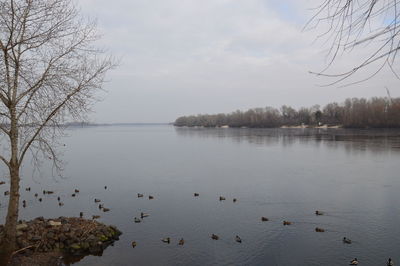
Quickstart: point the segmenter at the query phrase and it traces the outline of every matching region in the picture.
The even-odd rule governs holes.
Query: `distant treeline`
[[[180,127],[185,126],[192,127],[196,126],[207,127],[220,127],[224,126],[235,127],[268,128],[286,126],[298,126],[302,125],[313,126],[325,125],[332,126],[338,125],[350,128],[400,128],[400,98],[389,98],[375,97],[368,100],[363,98],[356,98],[348,99],[343,103],[330,103],[321,109],[318,104],[309,108],[301,108],[297,110],[289,106],[284,105],[279,110],[272,107],[250,109],[244,112],[239,110],[229,114],[200,115],[179,117],[173,125]]]

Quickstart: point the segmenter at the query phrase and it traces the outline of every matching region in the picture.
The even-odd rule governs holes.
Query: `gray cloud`
[[[108,92],[100,96],[105,100],[95,105],[92,119],[97,122],[172,122],[178,115],[205,113],[227,112],[254,107],[290,105],[297,107],[343,100],[347,97],[367,97],[385,94],[384,85],[395,88],[397,82],[386,70],[370,82],[345,88],[329,87],[322,88],[317,84],[324,84],[330,81],[307,74],[309,70],[321,70],[325,64],[324,58],[327,47],[319,42],[312,44],[318,32],[312,31],[302,32],[302,28],[311,14],[307,8],[314,6],[318,1],[283,1],[239,0],[116,0],[112,1],[100,0],[83,0],[78,3],[85,15],[98,18],[99,27],[104,36],[100,43],[121,60],[121,65],[108,76],[109,81],[105,87]],[[361,51],[338,61],[333,71],[338,71],[350,66],[368,51]],[[394,88],[392,94],[398,95]]]

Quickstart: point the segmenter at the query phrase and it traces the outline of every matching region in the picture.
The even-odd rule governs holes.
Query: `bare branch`
[[[7,167],[10,168],[10,164],[4,157],[0,155],[0,160],[4,162],[4,165],[5,163]]]
[[[389,67],[396,77],[400,77],[399,76],[393,66],[400,48],[400,29],[398,21],[400,14],[398,7],[398,0],[325,0],[321,5],[316,8],[315,14],[308,22],[305,28],[311,28],[320,27],[324,24],[328,26],[328,30],[317,38],[326,38],[331,44],[328,54],[329,60],[326,68],[321,71],[311,73],[319,75],[336,78],[336,80],[329,85],[337,84],[345,80],[367,66],[378,61],[387,62],[383,65]],[[351,70],[335,74],[326,73],[337,59],[338,55],[346,52],[350,52],[362,44],[366,44],[375,48],[371,55],[355,66]],[[376,75],[375,71],[364,81]],[[382,69],[381,64],[378,69]]]

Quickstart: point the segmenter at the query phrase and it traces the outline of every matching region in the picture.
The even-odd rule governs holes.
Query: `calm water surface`
[[[22,187],[31,186],[32,192],[22,191],[22,199],[27,200],[27,208],[21,210],[21,219],[38,217],[78,216],[81,210],[88,216],[101,214],[101,222],[115,225],[124,232],[120,240],[106,250],[102,257],[88,256],[76,265],[347,265],[350,259],[357,257],[362,265],[384,265],[389,256],[400,265],[400,131],[269,129],[193,129],[168,126],[117,126],[111,127],[77,128],[68,130],[69,136],[64,139],[64,178],[52,177],[50,168],[45,165],[40,172],[33,172],[29,164],[24,168]],[[6,186],[0,186],[0,223],[4,222],[6,200],[3,194]],[[45,196],[41,204],[32,195],[44,189],[56,191],[55,195]],[[100,198],[110,212],[101,213],[94,202],[94,198]],[[143,211],[151,215],[141,223],[135,224],[132,219]],[[156,199],[137,198],[137,193],[152,194]],[[343,235],[353,240],[353,244],[347,246],[341,242]],[[65,206],[59,208],[56,197],[60,194]],[[171,237],[172,244],[161,243],[160,238]],[[70,196],[76,187],[81,191],[75,199]],[[293,226],[282,226],[282,220],[293,221]],[[243,238],[241,245],[233,240],[236,234]],[[327,215],[314,216],[315,210],[323,210]],[[218,241],[210,240],[213,232],[221,237]],[[179,238],[185,238],[185,246],[177,246]],[[326,229],[325,233],[314,232],[316,226]],[[261,223],[260,216],[267,216],[271,221]],[[218,196],[225,196],[228,200],[220,202]],[[137,248],[130,247],[133,240],[137,242]],[[194,192],[200,193],[199,197],[193,197]],[[235,204],[233,198],[239,199]]]

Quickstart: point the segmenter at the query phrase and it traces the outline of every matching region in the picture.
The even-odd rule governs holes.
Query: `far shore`
[[[326,129],[334,129],[345,128],[341,125],[322,125],[318,126],[310,125],[295,125],[291,126],[285,125],[278,127],[244,127],[246,126],[238,127],[232,127],[228,125],[218,126],[212,126],[208,127],[204,126],[176,126],[175,124],[175,127],[182,128],[233,128],[252,129],[272,128],[278,128],[285,129],[283,128],[294,129],[303,129],[307,128]]]

